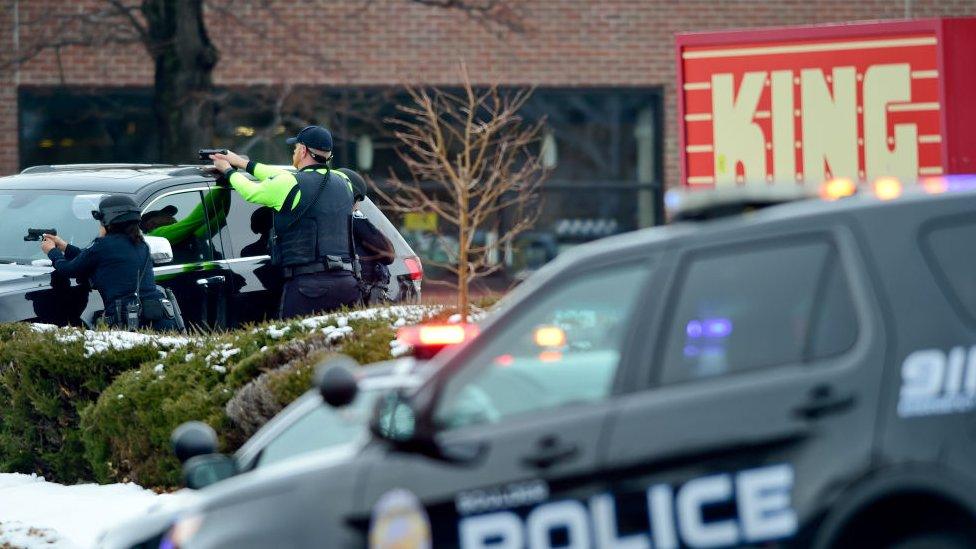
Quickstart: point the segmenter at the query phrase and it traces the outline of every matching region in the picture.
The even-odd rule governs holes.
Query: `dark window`
[[[949,300],[957,306],[972,320],[976,320],[976,254],[973,249],[976,244],[976,225],[971,220],[947,225],[942,225],[927,232],[923,238],[925,249],[931,266]]]
[[[187,191],[164,196],[151,202],[143,211],[142,228],[146,235],[164,237],[170,241],[174,255],[173,264],[193,263],[214,260],[215,252],[211,239],[211,229],[216,220],[208,217],[203,201],[204,195],[199,191]],[[212,193],[205,196],[209,202],[216,194]]]
[[[631,317],[650,269],[649,264],[628,264],[585,273],[547,292],[544,298],[508,322],[502,331],[466,363],[465,369],[449,381],[436,413],[436,419],[444,428],[456,428],[474,424],[498,422],[509,416],[545,410],[574,403],[597,401],[608,395],[620,360]]]
[[[815,302],[812,317],[812,329],[807,348],[804,354],[805,361],[837,355],[852,347],[857,337],[857,317],[848,284],[836,251],[831,250],[824,267],[824,272]]]
[[[144,88],[84,89],[22,87],[19,97],[20,159],[22,167],[49,164],[104,162],[155,162],[159,160],[156,139],[157,132],[152,110],[152,90]],[[192,151],[187,150],[187,160],[191,159]]]
[[[261,256],[268,255],[268,242],[273,216],[273,210],[266,206],[261,206],[247,202],[239,194],[228,189],[220,189],[227,194],[229,199],[229,209],[226,214],[226,223],[221,228],[220,233],[225,249],[229,251],[228,257],[236,258]]]
[[[665,384],[734,373],[746,370],[823,358],[843,352],[853,344],[857,333],[856,315],[837,253],[827,242],[808,241],[787,246],[734,249],[697,254],[686,264],[668,334],[662,379]]]

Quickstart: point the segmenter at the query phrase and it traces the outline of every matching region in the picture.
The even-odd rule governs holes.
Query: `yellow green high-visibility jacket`
[[[257,182],[251,180],[238,170],[225,172],[231,185],[246,201],[273,208],[276,212],[280,212],[289,194],[298,183],[293,171],[282,168],[249,161],[245,170],[257,178]],[[314,171],[324,175],[328,169],[324,164],[314,164],[306,167],[298,171]],[[331,173],[341,177],[349,187],[352,193],[352,184],[345,174],[337,170],[332,170]],[[292,208],[296,207],[300,200],[301,192],[297,191],[290,206]]]

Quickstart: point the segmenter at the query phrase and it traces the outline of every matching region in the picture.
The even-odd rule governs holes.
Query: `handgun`
[[[217,154],[228,154],[228,149],[204,148],[198,150],[198,153],[200,160],[210,161],[210,155]]]
[[[50,234],[56,236],[57,234],[57,230],[52,228],[50,229],[42,229],[28,228],[26,237],[24,235],[24,241],[41,241],[44,234]]]

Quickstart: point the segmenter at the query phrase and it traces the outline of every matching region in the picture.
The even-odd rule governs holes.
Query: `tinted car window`
[[[203,199],[211,203],[217,195],[212,192],[205,195],[199,191],[187,191],[164,196],[152,202],[144,209],[141,226],[145,234],[167,238],[171,243],[174,255],[173,263],[178,264],[213,260],[216,256],[211,239],[211,232],[219,221],[208,216]]]
[[[832,356],[842,353],[852,347],[856,340],[858,332],[857,315],[848,284],[839,259],[835,250],[831,249],[826,262],[814,306],[810,339],[804,357],[808,361]]]
[[[973,249],[976,244],[976,225],[970,221],[948,225],[942,225],[927,232],[923,237],[923,244],[928,260],[948,299],[955,304],[972,319],[976,319],[976,254]]]
[[[496,422],[506,417],[581,402],[600,400],[608,394],[621,356],[624,337],[649,269],[645,263],[616,266],[583,274],[547,292],[544,298],[516,318],[511,319],[500,333],[494,335],[488,345],[467,362],[468,366],[450,380],[436,415],[437,422],[446,429],[475,424]]]
[[[34,190],[0,190],[0,217],[3,221],[4,230],[0,232],[0,262],[11,262],[28,264],[32,261],[47,258],[40,248],[40,241],[24,241],[29,228],[49,230],[53,229],[70,244],[83,248],[89,245],[98,235],[99,224],[91,215],[104,195],[96,193],[77,193],[50,191],[39,192]]]
[[[733,373],[741,371],[825,357],[847,350],[856,338],[856,318],[838,256],[829,243],[821,241],[804,241],[792,245],[730,249],[693,255],[684,266],[667,336],[662,375],[663,383],[672,383]]]
[[[237,193],[223,188],[219,190],[228,194],[229,208],[226,218],[226,224],[221,227],[220,234],[225,247],[229,252],[229,256],[234,258],[253,257],[268,255],[268,243],[273,217],[273,210],[268,207],[247,202]]]

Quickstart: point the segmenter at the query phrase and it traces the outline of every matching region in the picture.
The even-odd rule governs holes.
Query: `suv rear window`
[[[960,221],[955,223],[941,224],[924,233],[922,240],[927,259],[947,298],[971,321],[976,321],[976,223],[970,220]]]
[[[839,354],[851,347],[857,336],[857,321],[848,286],[837,252],[828,241],[797,240],[791,244],[724,248],[720,251],[696,253],[685,263],[667,337],[662,383],[674,383],[735,373],[751,369],[806,362]]]

